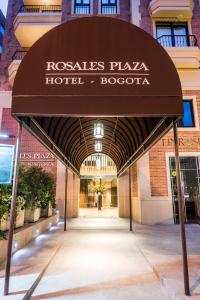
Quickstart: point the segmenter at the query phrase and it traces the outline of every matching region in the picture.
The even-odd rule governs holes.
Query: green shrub
[[[25,200],[25,207],[29,209],[32,209],[40,207],[44,208],[48,207],[49,203],[51,203],[51,204],[54,209],[55,205],[55,181],[53,175],[50,174],[45,171],[40,167],[36,166],[32,166],[26,169],[23,165],[20,169],[19,183],[18,188],[18,194],[23,196]]]
[[[36,166],[32,166],[27,168],[23,165],[21,165],[19,171],[19,177],[16,204],[17,211],[25,208],[29,209],[33,209],[38,207],[47,208],[50,202],[54,209],[55,207],[55,181],[54,176],[46,172],[40,167]],[[0,185],[0,220],[5,215],[9,215],[10,213],[11,204],[12,186],[10,185]]]

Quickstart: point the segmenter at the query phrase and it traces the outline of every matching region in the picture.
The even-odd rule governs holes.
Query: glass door
[[[185,205],[185,217],[187,223],[195,223],[199,222],[200,213],[200,209],[199,182],[199,158],[194,156],[195,157],[181,157],[180,160],[181,169],[181,173],[183,184],[184,197]],[[173,203],[174,215],[174,219],[175,223],[179,222],[178,202],[177,195],[176,173],[175,162],[175,157],[170,157],[170,173]]]

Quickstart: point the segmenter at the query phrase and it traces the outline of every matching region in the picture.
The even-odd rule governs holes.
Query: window
[[[77,14],[90,14],[90,0],[74,0],[74,13]]]
[[[192,100],[184,100],[183,103],[184,110],[184,114],[180,121],[178,126],[181,127],[195,127],[194,117],[193,106]]]
[[[1,23],[0,25],[0,32],[3,36],[4,35],[4,31],[5,31],[4,27]]]
[[[1,45],[0,46],[0,56],[3,52],[3,49]]]
[[[189,36],[188,31],[188,27],[186,21],[185,23],[177,22],[176,23],[170,22],[157,22],[156,25],[156,33],[158,42],[164,47],[181,47],[194,46],[196,42],[196,40],[195,36]]]
[[[101,14],[117,14],[117,0],[101,0]]]

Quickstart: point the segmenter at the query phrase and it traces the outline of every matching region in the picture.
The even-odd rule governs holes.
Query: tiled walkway
[[[52,227],[48,233],[40,236],[26,248],[18,251],[13,258],[13,262],[11,286],[11,295],[4,297],[0,294],[0,299],[17,300],[22,299],[26,292],[30,288],[34,281],[50,260],[50,263],[37,287],[31,299],[51,299],[96,300],[146,300],[185,299],[182,292],[182,274],[179,236],[178,227],[173,225],[167,226],[134,226],[134,233],[128,232],[128,221],[116,218],[110,219],[91,219],[82,218],[71,220],[68,224],[69,229],[66,233],[62,232],[62,222],[56,227]],[[199,277],[200,273],[200,227],[196,225],[187,226],[189,246],[191,273],[191,284],[193,295],[192,299],[200,299]],[[1,279],[0,285],[2,290],[3,279]]]

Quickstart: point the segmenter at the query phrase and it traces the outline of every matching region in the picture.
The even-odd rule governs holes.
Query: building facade
[[[80,0],[9,0],[2,57],[0,67],[0,126],[2,132],[8,132],[13,135],[17,134],[17,123],[11,116],[11,96],[14,79],[21,61],[31,46],[45,33],[61,23],[86,16],[107,16],[121,19],[136,25],[150,34],[164,47],[172,59],[179,74],[182,86],[184,101],[184,115],[179,124],[179,143],[181,155],[181,169],[186,209],[185,213],[187,222],[198,222],[200,215],[200,134],[199,120],[200,114],[200,0]],[[143,224],[170,223],[178,222],[178,213],[176,179],[173,138],[171,131],[160,141],[132,167],[132,200],[133,214],[135,221]],[[28,133],[24,129],[21,156],[21,160],[28,165],[39,165],[52,172],[57,177],[57,201],[62,214],[65,189],[65,175],[64,166],[51,155],[49,150],[45,148]],[[79,179],[71,172],[68,176],[69,191],[68,200],[68,216],[78,216],[80,185]],[[124,173],[118,180],[119,217],[129,217],[128,190],[128,174]],[[15,144],[15,138],[1,140],[0,144]],[[161,77],[165,70],[160,70]]]

